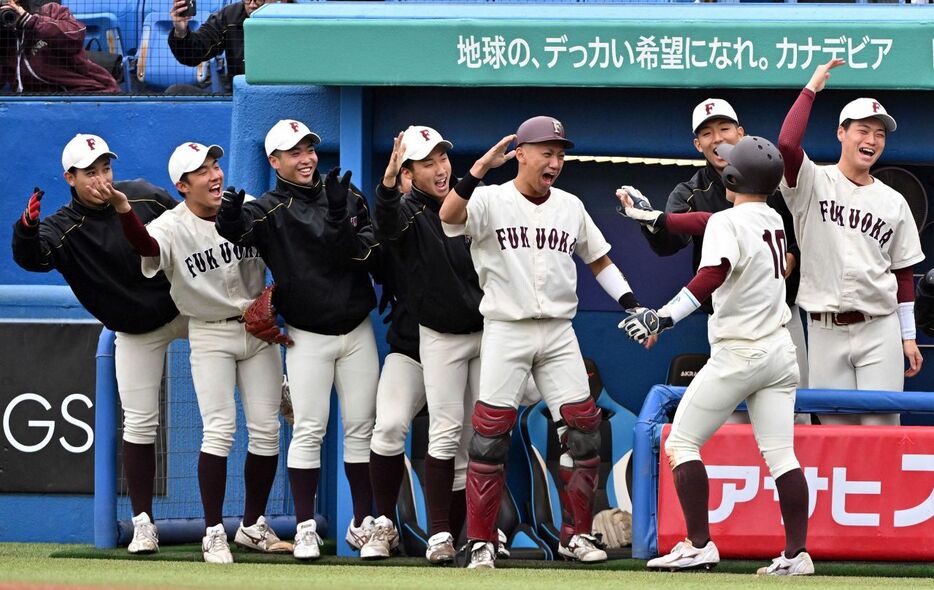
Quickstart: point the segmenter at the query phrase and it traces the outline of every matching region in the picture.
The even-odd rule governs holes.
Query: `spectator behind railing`
[[[57,3],[40,0],[0,0],[0,90],[8,85],[11,92],[78,92],[115,93],[120,90],[112,75],[89,59],[84,48],[86,27],[76,19],[67,8]]]
[[[190,31],[188,27],[191,16],[181,16],[188,10],[189,0],[175,0],[170,13],[174,28],[168,38],[169,47],[177,60],[184,65],[194,67],[207,60],[225,53],[226,71],[224,86],[228,92],[232,89],[231,78],[244,73],[244,40],[243,23],[256,10],[267,3],[273,3],[278,0],[245,0],[226,6],[211,14],[196,31]],[[186,94],[207,92],[197,87],[184,85],[175,85],[166,90],[166,94]]]

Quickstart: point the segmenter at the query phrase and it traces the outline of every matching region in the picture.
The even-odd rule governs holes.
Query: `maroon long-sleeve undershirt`
[[[152,257],[160,255],[160,248],[158,242],[148,234],[148,231],[134,211],[130,210],[129,212],[119,214],[120,221],[123,229],[124,234],[134,249],[141,256]]]
[[[912,271],[910,267],[907,267],[892,271],[897,281],[897,302],[902,303],[913,302],[915,299],[915,285]]]
[[[816,94],[808,88],[804,88],[789,111],[784,120],[778,139],[778,147],[784,161],[784,176],[787,184],[791,187],[796,186],[798,174],[803,161],[804,153],[801,146],[806,130],[811,110]]]
[[[723,284],[730,271],[731,265],[727,259],[722,258],[720,265],[715,267],[707,266],[700,268],[695,276],[686,286],[686,287],[694,296],[699,303],[705,302],[719,286]]]
[[[665,227],[670,233],[696,236],[703,235],[708,221],[712,214],[711,212],[700,212],[672,213],[665,214]]]

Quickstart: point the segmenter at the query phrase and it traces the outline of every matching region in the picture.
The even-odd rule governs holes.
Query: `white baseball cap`
[[[290,119],[278,121],[269,131],[265,138],[265,151],[268,156],[277,150],[289,150],[299,143],[303,138],[311,137],[313,144],[318,145],[321,140],[319,136],[313,132],[302,122]]]
[[[224,151],[220,146],[216,145],[206,146],[202,144],[194,142],[189,142],[180,145],[175,149],[170,158],[168,164],[168,169],[171,181],[175,184],[179,182],[184,174],[195,170],[202,166],[207,157],[213,157],[216,159],[223,157]]]
[[[68,142],[65,147],[62,154],[62,161],[63,169],[67,171],[72,168],[83,169],[92,165],[96,160],[102,156],[107,155],[113,159],[117,159],[117,155],[111,151],[106,142],[99,136],[88,134],[78,134]]]
[[[872,98],[859,98],[850,102],[841,110],[839,124],[842,125],[847,119],[854,120],[859,120],[869,118],[878,118],[883,124],[888,132],[892,132],[896,130],[896,122],[879,102]]]
[[[696,134],[699,127],[709,120],[716,118],[725,118],[730,120],[738,125],[739,123],[737,115],[734,109],[727,101],[717,98],[708,98],[700,103],[694,108],[692,116],[692,132]]]
[[[410,160],[417,161],[426,158],[439,144],[444,146],[447,151],[453,148],[453,144],[442,137],[435,129],[424,126],[411,126],[406,129],[403,135],[402,141],[405,145],[406,149],[403,157],[403,162]]]

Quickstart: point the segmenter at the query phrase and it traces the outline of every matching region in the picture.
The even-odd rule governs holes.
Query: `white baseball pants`
[[[239,388],[249,438],[248,451],[254,455],[271,456],[279,454],[279,408],[281,397],[283,374],[280,347],[260,340],[247,332],[244,325],[236,320],[225,320],[206,322],[192,318],[189,325],[190,361],[193,380],[203,424],[202,452],[222,457],[228,457],[236,429],[236,404],[233,387]]]
[[[351,333],[340,335],[326,335],[309,332],[289,326],[288,331],[295,344],[287,349],[286,359],[295,421],[293,435],[288,454],[288,467],[303,469],[320,468],[320,444],[326,432],[330,408],[330,396],[332,385],[336,387],[344,432],[343,450],[345,463],[368,463],[370,443],[375,420],[379,367],[378,355],[371,321],[368,316]]]
[[[173,340],[187,338],[189,318],[179,315],[170,322],[154,330],[143,334],[115,333],[115,369],[119,395],[124,414],[124,425],[123,440],[136,444],[153,444],[156,440],[159,417],[159,397],[167,348]]]

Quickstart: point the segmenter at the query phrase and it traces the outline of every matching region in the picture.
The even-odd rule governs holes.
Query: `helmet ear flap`
[[[721,174],[725,187],[736,192],[742,192],[737,190],[737,187],[742,186],[743,182],[743,176],[732,164],[728,164],[724,169]]]

